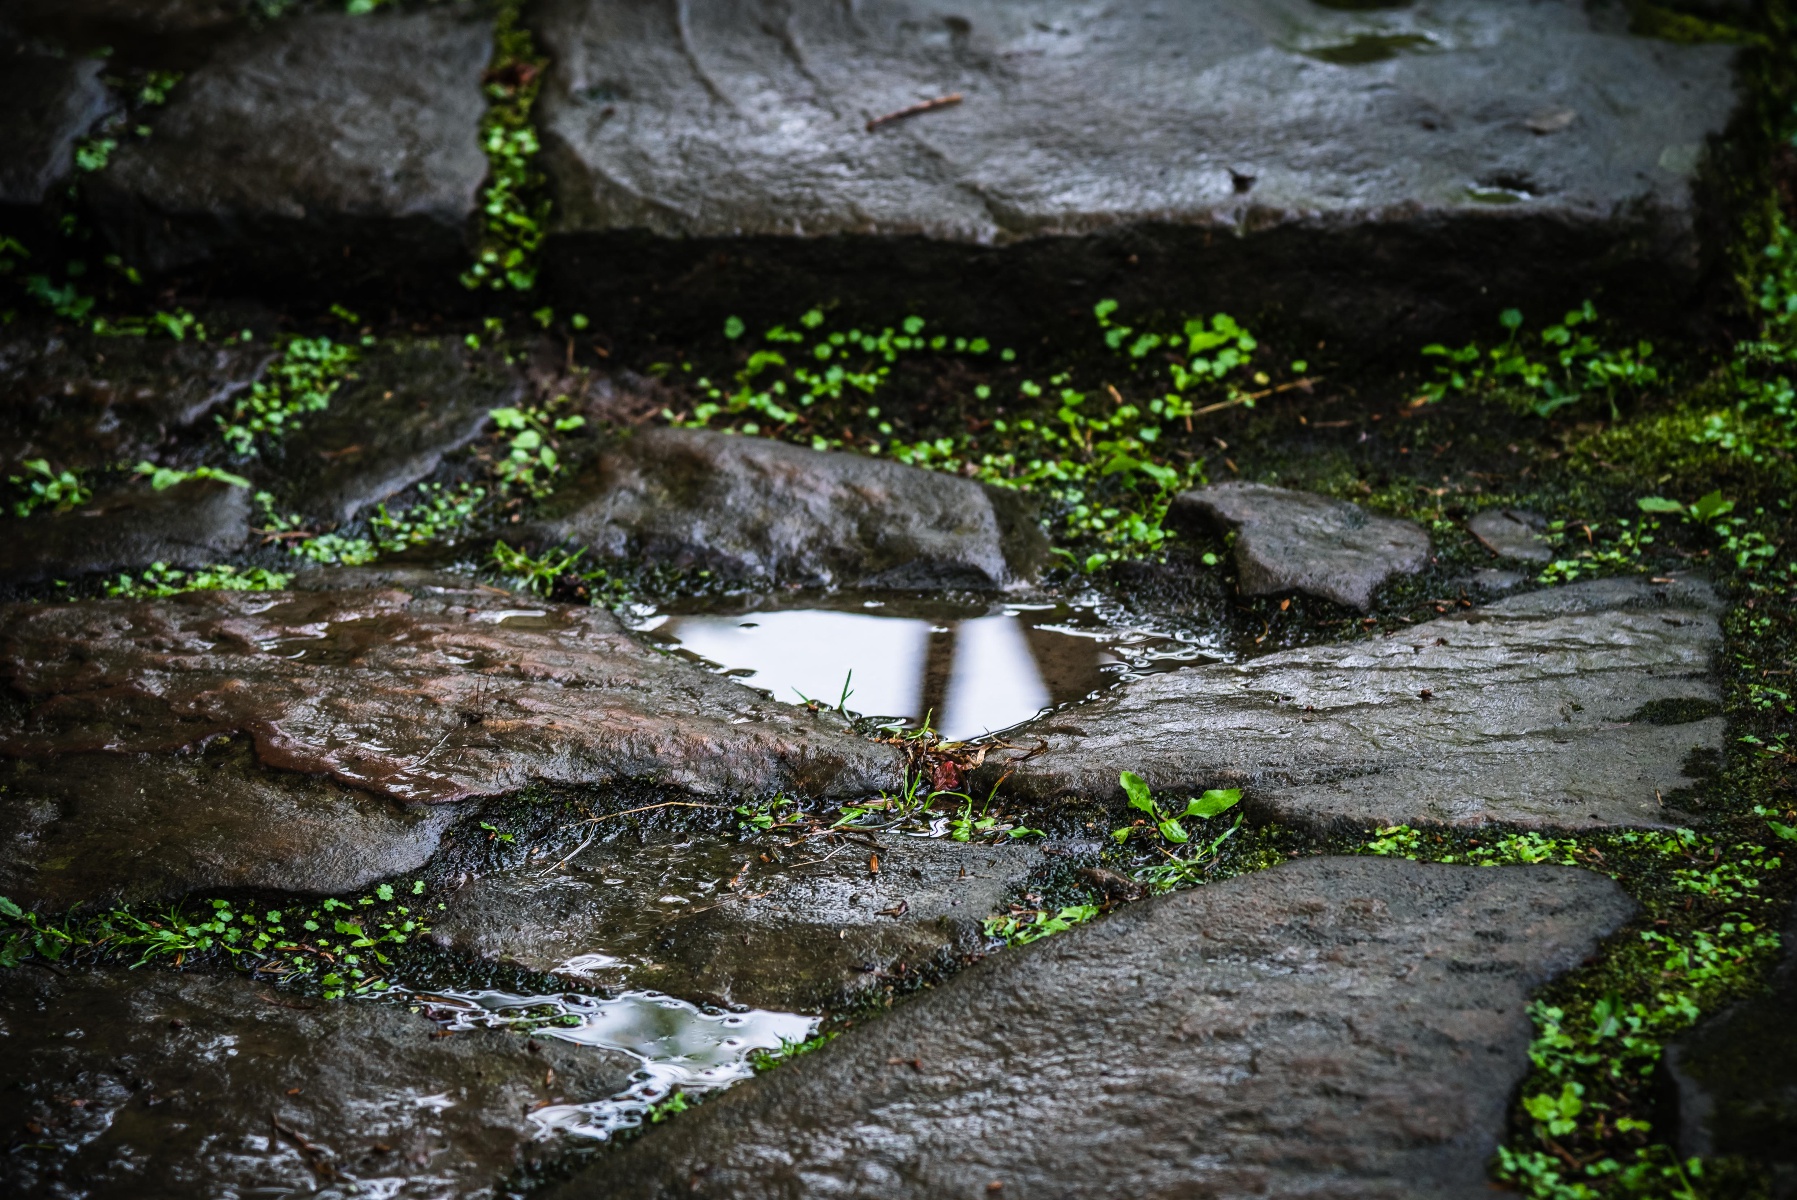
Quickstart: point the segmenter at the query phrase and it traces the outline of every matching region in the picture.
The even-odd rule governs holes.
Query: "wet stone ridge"
[[[435,939],[445,946],[600,983],[627,977],[632,985],[724,1003],[813,1012],[840,1006],[904,968],[920,970],[954,965],[954,958],[989,948],[980,925],[1047,860],[1037,847],[1015,844],[987,846],[916,837],[894,836],[811,843],[775,851],[718,841],[639,844],[619,838],[576,854],[560,870],[529,869],[480,878],[456,892],[433,924]]]
[[[970,0],[949,12],[904,0],[845,6],[753,4],[619,5],[606,0],[551,0],[533,19],[552,66],[539,109],[558,222],[548,263],[559,287],[590,290],[612,277],[661,288],[670,314],[710,289],[803,306],[823,290],[887,287],[907,298],[925,293],[987,330],[1016,310],[1055,320],[1069,284],[1145,306],[1204,277],[1206,302],[1236,314],[1276,309],[1288,318],[1365,337],[1412,337],[1467,308],[1486,314],[1503,298],[1581,297],[1608,281],[1617,301],[1665,312],[1696,283],[1706,259],[1692,177],[1737,105],[1731,47],[1676,45],[1628,35],[1616,16],[1567,0],[1436,0],[1414,5],[1323,5],[1297,0],[1099,7],[1070,0]],[[869,129],[869,120],[951,94],[959,103]]]
[[[1298,590],[1364,611],[1370,608],[1374,591],[1394,576],[1418,573],[1429,562],[1429,536],[1413,522],[1370,515],[1354,504],[1321,496],[1249,482],[1228,482],[1181,493],[1174,498],[1167,517],[1174,526],[1204,525],[1237,532],[1234,553],[1240,594],[1255,596]]]
[[[1578,963],[1632,912],[1632,902],[1607,878],[1566,868],[1463,868],[1369,859],[1312,859],[1128,907],[1103,921],[986,961],[876,1023],[714,1101],[549,1194],[554,1197],[760,1196],[926,1197],[984,1195],[991,1185],[1028,1198],[1090,1196],[1094,1179],[1116,1195],[1212,1194],[1287,1197],[1481,1197],[1490,1195],[1485,1166],[1503,1134],[1511,1092],[1528,1068],[1529,991]]]
[[[593,469],[562,492],[562,514],[537,523],[528,533],[537,540],[586,546],[601,557],[634,557],[683,568],[709,569],[730,578],[805,585],[900,589],[999,588],[1031,578],[1047,556],[1045,540],[1021,497],[959,477],[850,453],[816,451],[767,439],[663,428],[643,431],[602,454]]]
[[[268,270],[328,272],[339,285],[384,267],[451,278],[465,255],[463,234],[489,167],[477,137],[484,106],[479,83],[491,52],[491,22],[459,4],[449,8],[361,17],[332,11],[295,15],[226,39],[177,87],[166,108],[150,120],[151,136],[126,142],[84,188],[98,225],[130,261],[153,271],[213,263],[249,280]]]
[[[1266,815],[1310,825],[1421,823],[1472,825],[1493,821],[1566,828],[1671,824],[1679,815],[1662,802],[1690,783],[1688,759],[1721,750],[1720,694],[1713,672],[1721,641],[1715,596],[1699,581],[1656,585],[1638,578],[1585,583],[1529,594],[1369,640],[1283,651],[1236,665],[1204,666],[1148,677],[1020,728],[1008,739],[1038,752],[1012,764],[1008,787],[1034,799],[1113,798],[1120,770],[1135,770],[1157,790],[1241,786]]]
[[[15,1196],[118,1198],[284,1194],[491,1197],[500,1176],[520,1162],[535,1131],[529,1112],[562,1097],[597,1098],[621,1090],[638,1063],[629,1056],[547,1039],[526,1040],[506,1031],[476,1030],[438,1039],[433,1022],[393,1004],[326,1002],[279,993],[250,979],[146,970],[64,973],[26,967],[0,972],[0,1012],[10,1049],[0,1074],[0,1124],[17,1138],[37,1129],[46,1149],[0,1156],[0,1190]]]
[[[155,601],[98,601],[0,608],[0,667],[14,698],[0,716],[0,755],[41,761],[72,753],[173,754],[227,734],[248,733],[262,765],[313,775],[398,801],[437,803],[512,792],[533,782],[596,784],[636,779],[665,789],[730,797],[778,792],[816,796],[863,794],[896,781],[896,750],[850,735],[837,718],[767,701],[751,690],[638,643],[604,610],[546,605],[524,608],[517,597],[474,589],[420,599],[399,591],[336,591],[324,593],[192,593]]]

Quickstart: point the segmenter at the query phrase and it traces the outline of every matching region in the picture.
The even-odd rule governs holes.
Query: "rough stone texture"
[[[1355,505],[1323,496],[1247,482],[1228,482],[1182,493],[1175,498],[1167,517],[1175,525],[1207,524],[1237,531],[1234,554],[1240,594],[1263,595],[1297,590],[1364,611],[1370,607],[1375,590],[1394,576],[1419,572],[1429,561],[1429,536],[1413,522],[1370,515]]]
[[[1705,261],[1692,182],[1708,141],[1738,105],[1732,47],[1679,45],[1627,35],[1626,12],[1589,11],[1579,0],[1434,0],[1398,5],[1212,0],[1156,8],[1072,0],[967,0],[948,9],[907,0],[791,6],[771,0],[620,5],[607,0],[551,0],[538,15],[539,43],[554,61],[539,108],[561,246],[547,257],[559,287],[592,291],[614,284],[671,317],[697,296],[797,312],[823,294],[928,300],[939,315],[1003,331],[1117,295],[1130,308],[1199,303],[1253,319],[1269,312],[1359,338],[1414,341],[1455,313],[1486,323],[1504,302],[1546,312],[1608,283],[1605,301],[1673,316]],[[868,119],[952,93],[963,103],[868,131]],[[724,308],[692,314],[709,330]]]
[[[0,755],[40,760],[81,753],[175,753],[222,734],[249,734],[259,762],[407,802],[447,802],[514,791],[533,782],[594,785],[631,781],[722,798],[754,794],[855,795],[898,784],[898,751],[849,734],[839,718],[765,700],[759,693],[635,641],[605,610],[538,604],[473,588],[419,599],[400,591],[191,593],[154,601],[118,600],[0,607],[0,671],[17,699],[0,714]]]
[[[100,76],[104,63],[94,58],[54,57],[32,53],[17,44],[0,49],[0,205],[39,205],[54,186],[72,174],[74,144],[113,104]]]
[[[163,903],[197,891],[246,888],[319,894],[343,894],[423,868],[453,822],[467,815],[454,806],[406,806],[355,791],[329,779],[266,771],[255,766],[248,739],[233,738],[197,754],[162,756],[95,753],[62,755],[46,760],[0,759],[0,894],[51,913],[79,904]]]
[[[0,583],[28,584],[92,573],[134,570],[156,562],[184,568],[217,563],[241,548],[250,536],[251,498],[248,490],[213,480],[194,480],[157,492],[142,488],[116,493],[63,513],[39,512],[25,518],[0,519]]]
[[[35,1141],[0,1158],[0,1190],[15,1196],[133,1200],[302,1194],[334,1198],[355,1195],[481,1200],[495,1195],[500,1176],[530,1153],[533,1109],[554,1098],[597,1099],[622,1089],[637,1064],[629,1056],[491,1029],[433,1039],[434,1023],[395,1004],[306,1000],[243,977],[182,974],[163,970],[58,972],[26,967],[0,972],[0,1016],[9,1050],[0,1069],[0,1121],[12,1144]]]
[[[913,970],[950,964],[955,957],[987,949],[980,921],[995,912],[1046,859],[1038,848],[1015,844],[985,846],[906,836],[822,840],[791,848],[711,839],[643,846],[630,836],[588,848],[552,874],[540,867],[480,878],[455,894],[432,924],[440,944],[550,972],[581,956],[600,954],[616,959],[616,966],[575,968],[572,973],[719,1003],[815,1012],[846,1002],[863,989],[880,986],[901,963]]]
[[[1768,1170],[1772,1176],[1774,1200],[1797,1196],[1797,1032],[1790,1019],[1797,1010],[1797,921],[1793,919],[1784,933],[1784,956],[1767,992],[1733,1005],[1666,1048],[1665,1062],[1676,1088],[1679,1113],[1679,1149],[1682,1154],[1703,1156],[1740,1155]]]
[[[851,453],[813,451],[774,440],[658,427],[609,448],[559,499],[560,515],[540,522],[530,532],[537,540],[581,544],[603,557],[637,557],[672,566],[710,569],[727,577],[792,584],[900,589],[999,588],[1031,578],[1046,556],[1046,540],[1020,497],[960,477]]]
[[[307,419],[304,429],[268,457],[268,477],[281,489],[280,496],[308,515],[340,523],[433,473],[446,455],[467,446],[480,435],[491,409],[517,403],[523,395],[523,379],[499,365],[472,358],[455,348],[435,341],[408,341],[371,351],[356,367],[357,380],[340,389],[325,412]]]
[[[1493,553],[1501,557],[1530,562],[1547,563],[1554,557],[1551,547],[1541,533],[1548,522],[1537,513],[1504,508],[1483,510],[1467,522],[1467,530]]]
[[[7,15],[27,32],[84,53],[104,46],[112,51],[110,62],[183,69],[202,59],[205,48],[251,14],[262,15],[259,0],[8,0]]]
[[[25,459],[45,458],[57,469],[91,470],[117,463],[133,464],[168,447],[171,437],[189,429],[252,385],[272,355],[268,346],[204,343],[157,338],[103,338],[23,320],[0,332],[0,473],[12,474]]]
[[[1118,773],[1128,769],[1169,792],[1238,785],[1247,802],[1280,819],[1316,825],[1418,823],[1469,825],[1498,821],[1537,826],[1662,825],[1679,817],[1661,802],[1692,783],[1686,764],[1694,752],[1720,753],[1724,725],[1712,666],[1721,644],[1715,596],[1699,581],[1656,586],[1636,577],[1592,582],[1514,597],[1379,638],[1279,652],[1236,665],[1206,665],[1145,678],[1017,729],[1007,740],[1039,752],[1013,764],[989,757],[988,773],[1015,767],[1007,787],[1033,799],[1119,797]]]
[[[1132,906],[1094,924],[989,959],[883,1018],[705,1105],[548,1194],[552,1197],[933,1197],[985,1195],[995,1182],[1006,1196],[1224,1196],[1471,1199],[1490,1195],[1485,1165],[1504,1132],[1512,1091],[1527,1069],[1529,991],[1580,961],[1630,914],[1632,903],[1608,878],[1564,868],[1462,868],[1368,859],[1312,859]]]
[[[180,84],[166,107],[150,120],[152,136],[122,144],[107,169],[91,178],[87,190],[97,223],[132,263],[157,271],[205,264],[265,284],[270,273],[329,274],[337,286],[402,270],[448,280],[465,257],[464,236],[489,166],[477,139],[484,103],[479,84],[491,52],[491,21],[458,9],[356,16],[325,12],[291,17],[227,40]]]

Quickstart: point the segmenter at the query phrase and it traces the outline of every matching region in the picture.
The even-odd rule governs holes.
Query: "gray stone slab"
[[[539,43],[554,61],[539,108],[562,248],[547,263],[559,287],[595,293],[615,287],[673,320],[683,299],[722,293],[739,305],[806,306],[822,294],[922,304],[987,332],[1023,314],[1059,320],[1109,293],[1135,308],[1166,301],[1328,326],[1362,337],[1414,337],[1452,317],[1476,315],[1482,328],[1509,301],[1545,311],[1600,289],[1614,307],[1671,311],[1708,262],[1692,180],[1738,104],[1733,47],[1680,45],[1628,35],[1625,19],[1571,0],[1429,0],[1403,5],[1318,5],[1305,0],[1215,0],[1166,6],[1102,5],[1080,0],[971,0],[948,9],[907,0],[839,6],[709,0],[675,5],[553,0],[538,10]],[[869,130],[870,119],[953,94],[960,103]]]
[[[754,795],[857,796],[900,784],[899,750],[853,735],[838,716],[778,703],[685,660],[652,650],[627,634],[607,610],[547,604],[473,588],[418,597],[400,591],[196,592],[155,600],[104,600],[0,607],[0,677],[10,682],[13,704],[0,710],[0,754],[48,764],[70,754],[176,754],[221,735],[248,734],[260,764],[406,803],[444,803],[514,792],[532,783],[596,786],[632,782],[657,789],[729,800]]]
[[[954,588],[997,589],[1031,579],[1046,557],[1046,540],[1022,496],[952,475],[852,453],[816,451],[768,439],[655,427],[603,451],[593,467],[556,497],[555,514],[525,531],[535,540],[583,545],[598,557],[638,558],[680,568],[708,569],[729,578],[791,584],[917,590]]]
[[[99,76],[105,64],[98,59],[72,56],[56,57],[34,53],[16,44],[0,50],[0,205],[34,206],[42,203],[54,187],[72,175],[74,145],[114,104]]]
[[[271,271],[312,276],[328,273],[341,285],[389,269],[441,270],[446,283],[465,255],[465,237],[488,166],[477,136],[485,105],[479,83],[491,54],[491,21],[460,7],[357,16],[327,12],[293,16],[229,38],[183,80],[165,107],[149,120],[151,136],[126,142],[84,188],[97,223],[131,262],[156,271],[206,264],[250,278]]]
[[[1429,562],[1430,538],[1415,522],[1375,516],[1350,503],[1318,495],[1249,482],[1227,482],[1181,493],[1174,498],[1167,517],[1173,526],[1208,525],[1219,531],[1235,531],[1234,559],[1239,593],[1252,596],[1300,590],[1363,611],[1370,608],[1375,590],[1395,576],[1417,573]]]
[[[1608,878],[1562,867],[1466,868],[1364,859],[1312,859],[1128,907],[1093,924],[987,960],[883,1018],[689,1113],[548,1193],[554,1199],[680,1195],[724,1197],[1162,1196],[1183,1195],[1471,1200],[1491,1195],[1485,1167],[1505,1133],[1513,1090],[1529,1068],[1529,992],[1582,960],[1633,911],[1631,900]]]
[[[1527,562],[1548,563],[1554,556],[1551,545],[1543,535],[1548,521],[1537,513],[1506,508],[1482,510],[1467,522],[1467,529],[1481,544],[1498,556]]]
[[[459,349],[434,340],[388,343],[367,354],[355,367],[355,380],[340,388],[327,411],[308,417],[302,430],[265,455],[264,476],[282,499],[304,514],[340,523],[432,474],[446,456],[473,443],[487,424],[490,410],[519,402],[526,388],[521,375],[498,364],[476,359]]]
[[[156,562],[182,568],[214,564],[233,555],[249,540],[252,502],[249,490],[213,480],[192,480],[158,492],[140,488],[114,493],[63,513],[39,511],[25,518],[0,518],[0,583],[30,584],[102,572],[135,571]]]
[[[833,1008],[888,982],[901,966],[916,972],[954,966],[957,957],[987,950],[982,924],[1047,861],[1039,849],[1027,844],[977,845],[908,836],[822,838],[787,847],[774,838],[747,842],[714,838],[644,845],[624,835],[589,847],[555,871],[534,868],[480,877],[455,893],[433,923],[433,937],[444,946],[545,971],[727,1004],[805,1011]]]
[[[1006,787],[1037,801],[1117,800],[1119,772],[1135,771],[1157,789],[1180,795],[1214,787],[1242,787],[1248,805],[1271,817],[1316,826],[1412,823],[1472,826],[1493,821],[1544,827],[1657,826],[1680,819],[1668,802],[1694,781],[1687,768],[1693,755],[1719,755],[1724,731],[1714,662],[1721,647],[1717,599],[1697,580],[1659,586],[1628,577],[1520,595],[1368,640],[1287,650],[1238,664],[1198,666],[1142,679],[1019,728],[1006,740],[1038,752],[1011,765],[1015,751],[989,757],[990,774],[1015,766]]]
[[[0,971],[0,1019],[8,1036],[8,1053],[0,1067],[0,1119],[15,1144],[28,1138],[37,1144],[0,1157],[0,1189],[13,1196],[85,1196],[93,1200],[282,1195],[493,1198],[503,1175],[537,1155],[531,1111],[559,1099],[595,1100],[622,1089],[639,1063],[623,1054],[500,1030],[473,1030],[438,1039],[434,1022],[393,1003],[332,1002],[279,993],[246,977],[187,974],[152,967],[131,971],[54,971],[30,966]]]

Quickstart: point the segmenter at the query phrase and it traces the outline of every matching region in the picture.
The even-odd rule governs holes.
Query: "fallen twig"
[[[954,93],[923,102],[870,119],[866,124],[866,131],[871,133],[882,125],[960,104],[964,98],[961,93]]]

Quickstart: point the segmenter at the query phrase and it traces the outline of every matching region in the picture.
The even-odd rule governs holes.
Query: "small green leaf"
[[[1145,781],[1138,774],[1126,771],[1120,774],[1120,783],[1128,797],[1128,806],[1153,815],[1154,805],[1151,792]]]
[[[735,340],[741,337],[747,328],[741,319],[733,315],[726,319],[724,326],[724,336],[730,340]]]
[[[1239,789],[1216,790],[1212,789],[1205,792],[1201,797],[1190,800],[1183,815],[1210,818],[1228,810],[1240,801],[1242,794]]]
[[[1176,843],[1185,843],[1189,841],[1189,835],[1176,819],[1169,818],[1159,822],[1158,827],[1162,837],[1168,841]]]
[[[1767,821],[1768,826],[1775,835],[1785,840],[1797,842],[1797,827],[1774,821]],[[0,898],[1,902],[5,898]],[[0,911],[5,911],[1,907]]]
[[[1638,507],[1642,512],[1653,513],[1681,513],[1685,511],[1685,507],[1680,501],[1656,496],[1640,497],[1637,502]]]

